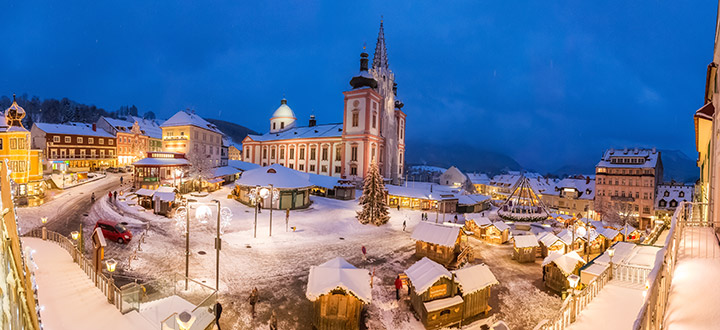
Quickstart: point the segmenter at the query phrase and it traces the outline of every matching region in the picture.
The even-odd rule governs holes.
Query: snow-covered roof
[[[501,221],[496,221],[491,224],[494,226],[500,231],[503,232],[501,231],[509,230],[510,228],[505,222]]]
[[[581,272],[582,273],[586,273],[592,275],[598,276],[604,272],[609,266],[610,265],[606,264],[592,263],[592,264],[584,268]]]
[[[452,274],[444,267],[424,256],[422,259],[411,266],[405,271],[405,273],[413,286],[414,286],[416,293],[421,294],[430,288],[435,282],[444,277],[452,280]]]
[[[179,111],[174,115],[164,122],[160,127],[164,128],[168,127],[185,126],[193,126],[212,131],[219,134],[224,135],[215,125],[208,122],[196,114],[185,111]]]
[[[132,116],[127,117],[134,122],[138,122],[139,127],[143,131],[145,135],[151,138],[158,139],[162,139],[162,129],[159,125],[155,120],[147,119],[140,117]]]
[[[190,165],[190,163],[187,159],[181,158],[156,158],[148,157],[150,158],[145,158],[135,162],[131,165],[136,166],[179,166]]]
[[[441,173],[446,171],[448,169],[442,167],[426,165],[412,165],[414,166],[409,166],[408,171],[410,173],[416,173],[422,171],[433,172],[437,172]]]
[[[558,233],[557,237],[567,245],[568,245],[572,244],[573,240],[573,235],[575,240],[581,239],[583,240],[585,239],[584,235],[579,235],[576,230],[575,234],[574,236],[572,230],[565,229]]]
[[[332,189],[336,187],[341,185],[339,182],[339,178],[330,176],[317,174],[313,173],[307,173],[309,180],[312,184],[314,186],[320,187],[328,189]]]
[[[167,202],[171,202],[175,200],[176,196],[175,192],[165,192],[155,191],[153,198],[154,200],[158,200]]]
[[[483,264],[479,264],[462,268],[455,271],[454,272],[456,276],[456,280],[462,293],[465,295],[470,294],[483,289],[491,285],[494,285],[499,283],[496,278],[487,265]]]
[[[617,242],[612,247],[615,251],[612,259],[614,264],[619,264],[649,269],[653,268],[657,258],[662,258],[661,247],[643,245],[639,245],[629,242]],[[596,258],[593,262],[599,264],[608,264],[610,260],[609,253],[606,251]]]
[[[130,130],[130,129],[133,125],[133,123],[131,122],[119,119],[107,117],[101,117],[102,119],[106,121],[117,130],[125,132]]]
[[[371,299],[370,276],[368,270],[359,269],[349,263],[342,258],[337,257],[318,266],[312,266],[309,272],[306,296],[309,300],[314,301],[322,295],[326,294],[337,288],[342,289],[352,294],[365,303],[369,303]]]
[[[234,167],[243,171],[245,171],[258,168],[260,167],[260,165],[243,161],[237,160],[228,160],[228,165]]]
[[[544,246],[548,247],[553,245],[554,244],[558,241],[565,243],[562,240],[551,232],[547,232],[540,234],[538,237],[539,242],[541,242]]]
[[[620,232],[614,229],[610,228],[607,228],[601,227],[596,229],[596,230],[599,234],[600,235],[606,238],[611,240],[618,236]]]
[[[387,190],[389,195],[421,199],[439,201],[443,200],[456,199],[459,197],[456,193],[445,190],[439,190],[437,189],[432,192],[424,187],[417,188],[413,187],[409,187],[393,185],[388,184],[384,186]]]
[[[38,123],[33,124],[39,129],[46,133],[55,134],[78,135],[99,137],[114,138],[114,136],[107,132],[101,129],[93,130],[91,125],[82,123],[63,124]]]
[[[425,308],[428,312],[432,312],[436,311],[457,305],[463,303],[462,297],[458,295],[451,297],[429,301],[424,303]]]
[[[660,153],[655,148],[651,149],[642,149],[638,148],[630,149],[627,148],[623,149],[615,149],[611,148],[611,149],[606,150],[601,160],[596,167],[624,168],[655,168],[657,165]]]
[[[134,192],[135,195],[141,196],[152,197],[155,192],[154,190],[143,188],[141,188]]]
[[[476,219],[473,219],[476,225],[480,227],[484,227],[492,225],[492,223],[489,218],[485,217],[480,217]]]
[[[420,222],[415,228],[411,237],[412,239],[416,240],[440,245],[450,247],[454,247],[460,233],[461,228],[453,226],[449,226],[427,222]]]
[[[466,173],[467,176],[473,184],[485,184],[485,185],[489,184],[491,179],[490,179],[488,175],[484,173]]]
[[[280,106],[276,109],[272,116],[272,118],[296,118],[295,114],[294,113],[290,107],[286,104],[286,100],[284,99],[283,99]]]
[[[566,178],[561,180],[554,183],[554,189],[550,189],[546,192],[547,194],[556,195],[556,196],[561,194],[563,190],[568,189],[572,189],[578,191],[578,199],[589,200],[593,200],[595,195],[595,179],[590,179]]]
[[[657,186],[657,191],[655,205],[656,209],[674,209],[680,202],[685,201],[691,201],[694,188],[692,185],[674,184],[663,184]],[[673,200],[676,202],[675,206],[670,205]],[[661,205],[661,201],[664,201],[664,205]]]
[[[323,138],[334,137],[341,138],[343,125],[341,122],[336,124],[328,124],[312,126],[294,127],[281,132],[271,133],[270,132],[260,135],[249,134],[246,138],[255,141],[269,141],[293,139],[304,138],[302,139],[313,138]]]
[[[526,235],[514,236],[514,246],[517,248],[522,248],[535,247],[539,246],[538,244],[538,240],[536,236],[532,234],[528,234],[530,235]]]
[[[458,199],[458,204],[461,205],[473,205],[484,202],[485,201],[490,200],[490,196],[478,194],[472,194],[470,195],[457,195]]]
[[[268,186],[272,184],[274,188],[281,189],[291,189],[304,188],[313,186],[309,179],[309,175],[306,173],[297,171],[283,166],[279,164],[274,164],[250,170],[243,172],[242,176],[236,181],[236,185],[245,186]]]
[[[573,272],[578,265],[578,263],[584,264],[585,262],[582,257],[574,251],[564,254],[556,252],[550,253],[543,261],[542,266],[545,266],[551,263],[555,263],[558,267],[564,274],[569,275]]]
[[[220,167],[212,168],[210,177],[214,178],[226,176],[241,173],[242,171],[234,167],[230,166],[224,166]]]

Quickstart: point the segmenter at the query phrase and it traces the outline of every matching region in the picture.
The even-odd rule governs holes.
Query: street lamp
[[[77,240],[79,236],[79,232],[77,231],[72,231],[71,234],[72,239],[76,241],[77,241]]]
[[[575,317],[576,308],[576,304],[574,300],[575,299],[574,295],[575,289],[580,279],[579,275],[572,274],[567,277],[568,282],[570,286],[571,301],[572,307],[571,317],[571,321],[574,321]]]
[[[43,226],[42,229],[42,239],[45,240],[47,239],[47,231],[46,224],[48,220],[48,218],[46,217],[41,217],[41,222]]]
[[[105,261],[107,271],[110,273],[110,277],[112,280],[112,275],[114,272],[116,268],[117,262],[115,259],[111,258],[111,259]]]
[[[65,172],[67,171],[63,170],[62,172],[63,176],[63,189],[65,189]]]
[[[267,197],[271,199],[270,208],[270,221],[269,236],[272,236],[272,214],[274,202],[279,199],[279,193],[277,189],[274,189],[273,184],[269,184],[270,189],[263,187],[260,191],[260,195],[264,201]]]
[[[613,274],[613,258],[615,251],[616,250],[612,247],[607,250],[610,260],[609,267],[610,265],[610,270],[609,279],[612,280]]]
[[[78,257],[78,243],[77,241],[79,237],[79,232],[77,231],[72,231],[71,234],[72,239],[74,240],[73,245],[74,243],[75,247],[74,261],[77,261]]]

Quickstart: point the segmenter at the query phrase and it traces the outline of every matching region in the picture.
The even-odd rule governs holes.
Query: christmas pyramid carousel
[[[542,221],[548,218],[549,213],[539,197],[533,189],[527,177],[522,176],[518,181],[512,193],[503,204],[498,211],[498,215],[504,219],[514,221]]]

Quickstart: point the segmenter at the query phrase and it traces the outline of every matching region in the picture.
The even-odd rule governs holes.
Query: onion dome
[[[23,127],[21,121],[25,117],[26,113],[22,107],[18,105],[15,98],[15,94],[13,94],[13,102],[10,107],[5,110],[5,116],[8,126],[12,126]]]
[[[361,54],[360,67],[360,73],[351,79],[350,84],[354,89],[365,87],[377,88],[377,82],[374,78],[368,71],[368,55],[364,50]]]
[[[291,108],[287,105],[287,101],[284,97],[281,101],[281,106],[277,108],[277,109],[273,114],[272,118],[291,118],[296,119],[296,117],[294,113]]]

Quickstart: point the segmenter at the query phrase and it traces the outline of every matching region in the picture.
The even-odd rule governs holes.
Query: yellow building
[[[0,160],[6,161],[10,172],[10,177],[14,183],[12,186],[16,196],[22,197],[29,196],[40,196],[44,194],[44,185],[42,171],[42,159],[40,150],[35,150],[30,148],[30,132],[24,128],[21,121],[25,114],[24,110],[14,99],[12,105],[4,112],[4,116],[0,120]]]
[[[229,159],[232,160],[242,160],[242,150],[241,152],[242,146],[239,150],[235,145],[230,145],[228,148],[229,155]]]
[[[193,166],[199,169],[206,169],[221,166],[221,150],[223,133],[214,125],[192,112],[180,111],[162,124],[163,151],[183,153]]]

